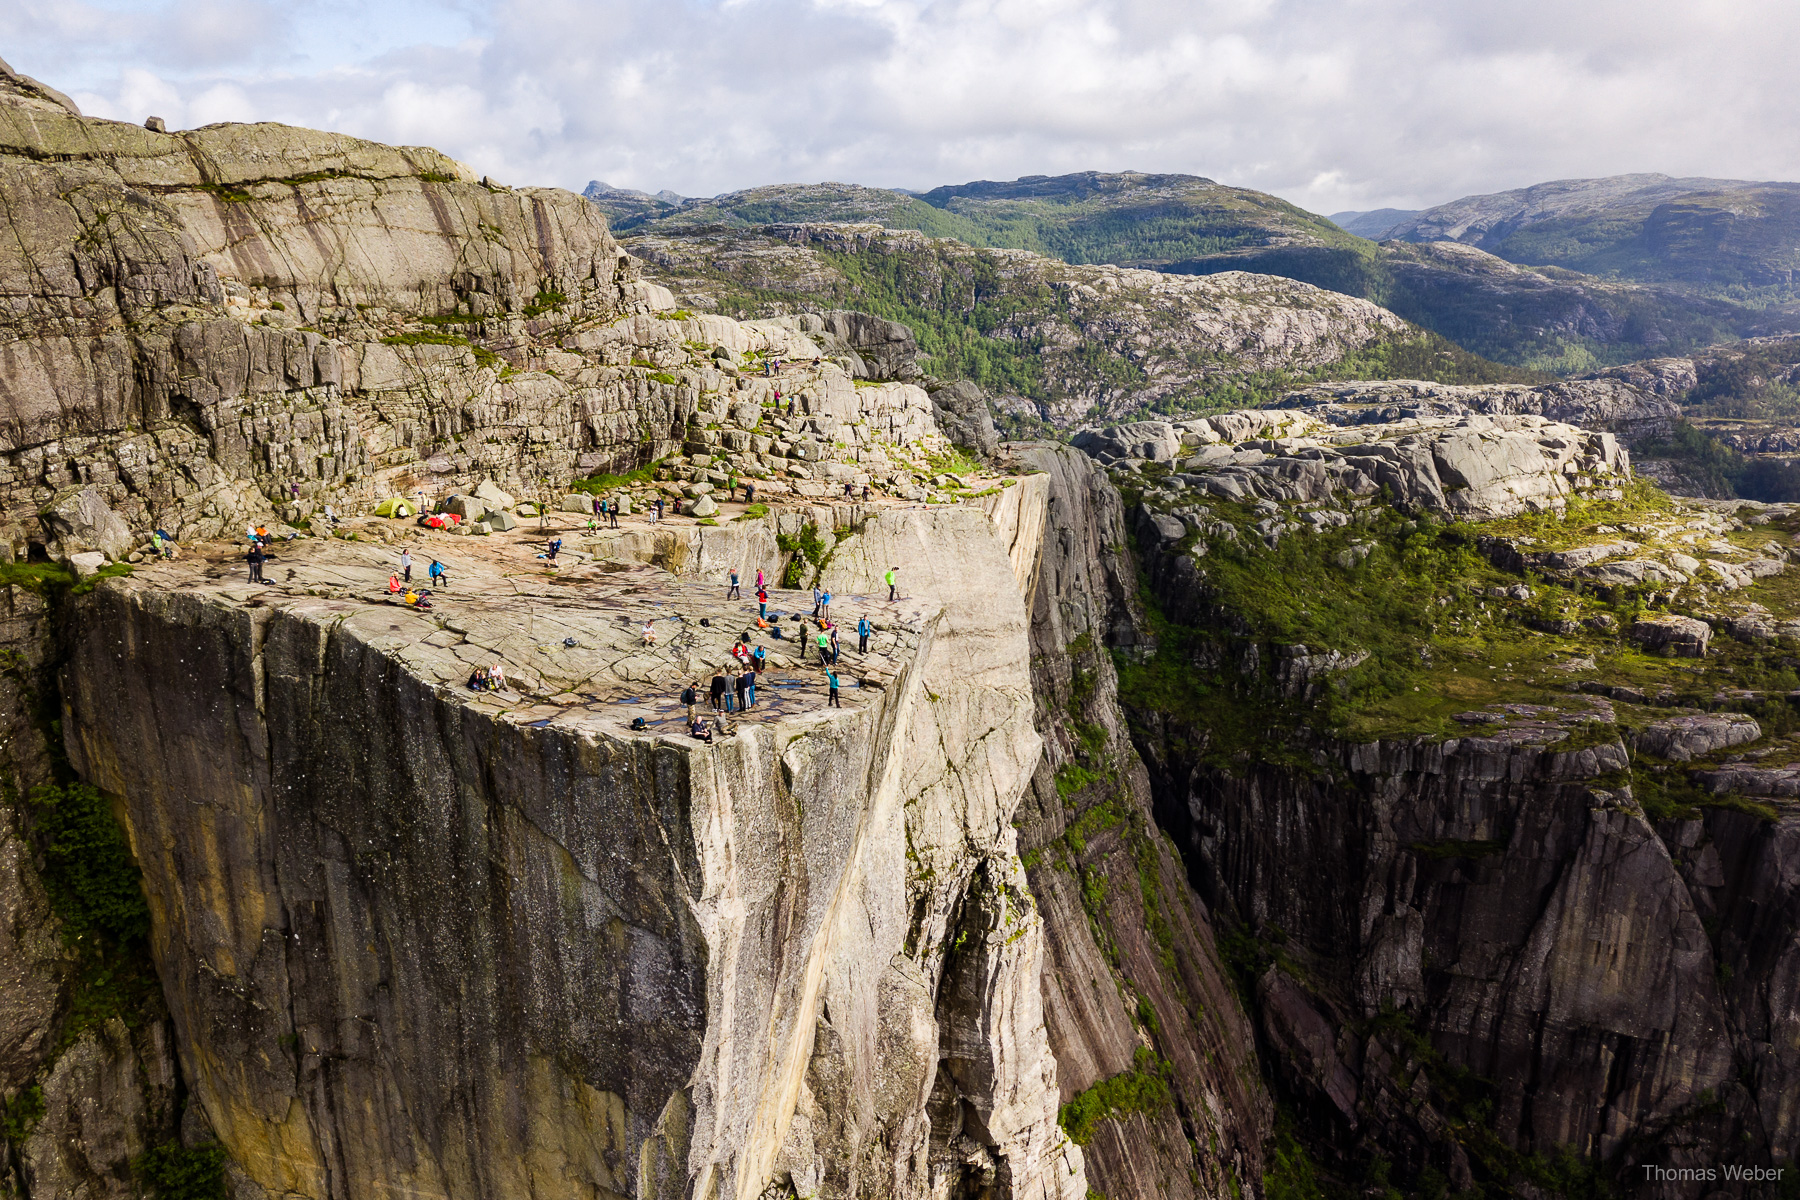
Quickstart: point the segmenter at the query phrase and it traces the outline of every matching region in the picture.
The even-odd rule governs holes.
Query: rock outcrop
[[[1144,421],[1078,433],[1072,442],[1107,463],[1160,463],[1174,468],[1165,486],[1228,501],[1295,502],[1339,508],[1369,501],[1379,492],[1405,510],[1485,521],[1523,511],[1559,507],[1578,494],[1615,499],[1630,476],[1629,457],[1611,434],[1593,433],[1533,416],[1412,418],[1379,425],[1323,426],[1311,417],[1265,412],[1240,412],[1176,423]],[[1332,515],[1315,509],[1305,515],[1316,527]],[[1283,524],[1277,511],[1270,509],[1271,534]]]
[[[683,667],[724,655],[735,620],[678,652],[631,650],[655,568],[547,580],[527,642],[573,639],[565,658],[514,664],[507,676],[526,692],[487,703],[459,686],[471,660],[513,654],[518,604],[478,599],[445,610],[448,625],[357,599],[380,590],[386,556],[321,544],[289,562],[296,575],[275,592],[208,580],[200,565],[147,568],[85,601],[64,682],[70,755],[82,775],[122,798],[155,920],[153,942],[188,1078],[206,1118],[245,1175],[269,1193],[361,1197],[400,1187],[466,1196],[577,1187],[600,1194],[760,1196],[771,1182],[809,1194],[927,1196],[996,1188],[1008,1195],[1074,1200],[1085,1194],[1080,1153],[1057,1128],[1058,1087],[1039,1005],[1041,925],[1014,848],[1011,813],[1036,763],[1024,603],[1006,537],[977,509],[878,514],[838,547],[826,583],[841,596],[874,593],[880,572],[899,566],[909,597],[891,613],[894,669],[853,708],[741,723],[730,740],[705,748],[669,729],[629,730],[622,693],[672,695]],[[1039,488],[1009,510],[1015,533],[1041,528]],[[572,683],[594,694],[582,708],[552,702]],[[694,617],[699,591],[658,584]],[[496,594],[466,567],[457,589]]]

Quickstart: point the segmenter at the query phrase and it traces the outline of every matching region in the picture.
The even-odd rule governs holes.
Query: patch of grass
[[[149,915],[138,870],[125,835],[104,795],[87,784],[73,782],[61,785],[41,785],[30,792],[21,804],[31,837],[42,855],[42,880],[65,942],[78,958],[68,1016],[59,1034],[59,1046],[67,1046],[82,1032],[116,1016],[135,1026],[160,1005],[160,988],[148,954]]]
[[[46,1112],[42,1086],[35,1083],[23,1088],[10,1100],[0,1097],[0,1137],[15,1146],[20,1145],[27,1138]]]
[[[573,481],[570,485],[570,491],[596,495],[623,489],[645,485],[653,480],[655,472],[663,460],[660,459],[623,473],[600,473]]]
[[[422,182],[445,184],[457,182],[457,177],[452,174],[442,172],[426,171],[421,173],[417,176]]]
[[[1325,1200],[1317,1169],[1304,1145],[1295,1136],[1293,1123],[1284,1110],[1278,1110],[1275,1139],[1263,1179],[1264,1200]]]
[[[1170,1110],[1172,1099],[1166,1076],[1169,1067],[1148,1048],[1141,1046],[1135,1051],[1132,1069],[1096,1083],[1059,1108],[1058,1121],[1071,1140],[1085,1146],[1092,1138],[1101,1120],[1122,1118],[1133,1113],[1155,1115]]]
[[[744,513],[745,519],[759,519],[767,516],[770,508],[766,503],[758,502],[746,506]]]
[[[648,373],[647,378],[654,382],[671,386],[680,384],[681,380],[675,375],[662,371],[655,371]]]
[[[798,534],[777,534],[777,545],[783,554],[790,556],[784,567],[781,586],[791,590],[810,586],[816,582],[835,545],[826,543],[816,523],[807,522]]]
[[[129,577],[135,569],[130,563],[108,563],[100,568],[93,574],[73,585],[69,593],[72,597],[91,593],[103,579]]]
[[[22,587],[41,595],[72,586],[76,581],[74,574],[59,563],[13,563],[0,564],[0,585]]]
[[[133,1163],[134,1171],[154,1200],[222,1200],[226,1194],[224,1171],[227,1156],[223,1146],[215,1143],[189,1148],[177,1140],[172,1140],[149,1150]]]
[[[523,311],[525,317],[534,318],[548,312],[559,310],[568,303],[566,295],[556,290],[541,286],[530,302],[528,302]]]

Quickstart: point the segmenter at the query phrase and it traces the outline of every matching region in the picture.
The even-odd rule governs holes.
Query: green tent
[[[374,510],[375,515],[383,517],[397,518],[411,516],[415,513],[413,507],[406,501],[399,497],[391,497],[378,504]]]

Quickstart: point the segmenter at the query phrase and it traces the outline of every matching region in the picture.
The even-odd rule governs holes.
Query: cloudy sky
[[[701,196],[765,183],[834,180],[907,188],[1088,169],[1186,172],[1274,192],[1317,211],[1424,204],[1556,178],[1638,171],[1740,178],[1800,179],[1800,124],[1792,56],[1800,41],[1800,5],[1791,0],[280,0],[5,0],[0,5],[0,52],[15,68],[69,92],[87,113],[135,121],[159,114],[174,128],[227,120],[275,120],[440,148],[504,182],[582,187],[589,180]]]

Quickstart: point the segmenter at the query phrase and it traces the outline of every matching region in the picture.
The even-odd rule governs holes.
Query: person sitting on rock
[[[766,650],[759,644],[752,652],[753,667],[756,672],[760,673],[764,671],[766,664]]]
[[[690,736],[709,744],[713,741],[713,733],[705,718],[697,718],[690,722]]]
[[[657,646],[657,636],[653,621],[646,621],[642,630],[642,636],[643,644],[647,646]]]
[[[499,691],[503,689],[506,683],[503,663],[497,662],[489,670],[490,690]]]
[[[488,670],[485,666],[477,666],[471,674],[467,685],[471,690],[480,691],[488,690],[490,686],[490,678]]]
[[[391,595],[400,593],[402,589],[398,572],[390,575],[388,583],[388,591]]]

